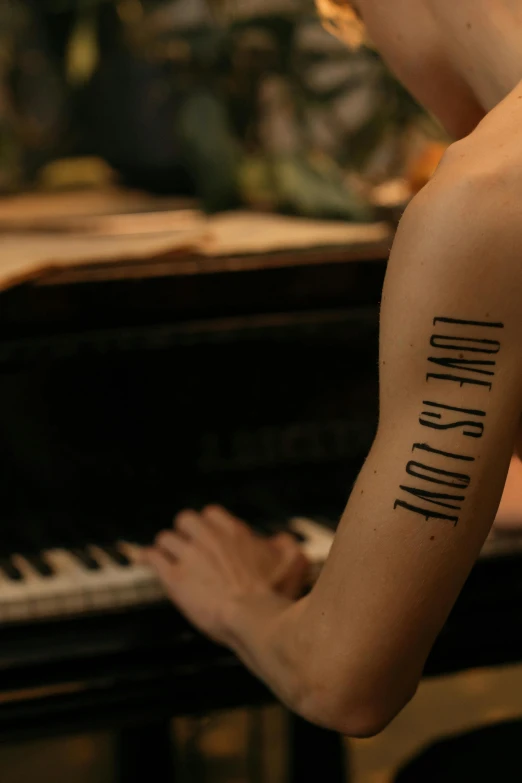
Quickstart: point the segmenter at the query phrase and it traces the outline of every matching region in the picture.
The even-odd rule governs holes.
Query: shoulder
[[[410,320],[422,319],[424,311],[433,307],[436,301],[438,310],[458,306],[459,310],[491,312],[495,308],[519,331],[522,326],[522,259],[520,251],[522,244],[522,143],[512,136],[512,127],[497,114],[471,135],[451,146],[432,180],[409,205],[400,223],[391,254],[385,289],[400,289],[402,302],[409,301],[403,315]],[[519,338],[513,344],[520,357]]]
[[[450,145],[428,189],[434,196],[443,189],[446,193],[451,189],[463,191],[468,188],[470,197],[474,195],[484,199],[484,205],[492,215],[500,214],[500,209],[506,206],[505,202],[500,203],[492,200],[491,195],[504,192],[506,199],[509,195],[518,196],[522,190],[522,142],[520,132],[522,125],[522,87],[507,96],[504,101],[487,114],[471,133],[462,139]],[[489,200],[484,190],[490,194]]]
[[[440,244],[457,243],[465,252],[465,245],[472,245],[481,257],[492,252],[497,260],[512,264],[522,271],[522,260],[519,249],[522,242],[522,142],[520,131],[522,124],[522,98],[514,108],[512,101],[506,102],[488,115],[469,136],[450,145],[432,179],[411,203],[404,215],[403,222],[410,232],[415,232],[415,226],[422,227]]]

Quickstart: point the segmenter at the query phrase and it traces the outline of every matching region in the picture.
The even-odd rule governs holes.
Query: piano
[[[211,262],[165,256],[149,267],[126,263],[58,271],[33,284],[19,285],[0,297],[0,475],[3,519],[0,543],[0,739],[8,739],[168,719],[173,715],[266,701],[271,696],[229,652],[200,637],[166,601],[152,573],[138,562],[137,552],[184,507],[220,502],[266,535],[284,528],[293,531],[318,569],[325,559],[348,494],[371,444],[377,421],[377,360],[379,299],[386,266],[386,245],[276,252]],[[522,547],[516,538],[489,541],[428,661],[426,675],[521,660]]]
[[[0,476],[3,517],[0,548],[0,741],[110,727],[120,735],[126,781],[139,778],[152,742],[158,757],[158,738],[172,716],[264,703],[274,697],[228,652],[198,635],[163,597],[153,575],[135,560],[137,551],[182,508],[220,502],[265,534],[291,528],[317,567],[324,560],[349,491],[372,439],[376,421],[378,309],[388,241],[376,245],[282,251],[220,259],[166,254],[150,263],[99,264],[48,273],[42,280],[10,288],[0,295]],[[312,769],[321,745],[329,760],[331,781],[344,779],[342,753],[336,737],[292,718],[292,779],[303,781],[302,763]]]
[[[154,604],[167,599],[152,570],[140,563],[140,545],[126,540],[115,531],[112,537],[101,532],[93,532],[92,536],[96,543],[69,544],[73,537],[64,535],[60,548],[39,548],[34,537],[9,531],[7,535],[10,551],[4,554],[0,562],[0,623],[7,625],[55,620],[108,611],[124,611],[129,608]],[[319,567],[327,557],[334,531],[312,520],[296,518],[273,526],[273,530],[288,530],[296,535],[313,566]],[[268,534],[269,524],[263,527]],[[98,518],[92,527],[97,527]]]

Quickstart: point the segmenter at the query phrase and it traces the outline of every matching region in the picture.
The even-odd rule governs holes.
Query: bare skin
[[[394,243],[382,297],[380,363],[380,419],[376,438],[346,506],[331,553],[312,592],[298,602],[276,590],[275,565],[259,555],[257,544],[237,521],[218,508],[178,518],[174,528],[161,534],[145,558],[155,567],[176,606],[198,627],[218,642],[227,645],[293,709],[313,721],[352,736],[368,736],[381,730],[414,695],[430,650],[492,526],[504,486],[522,412],[522,283],[520,206],[522,195],[520,128],[522,124],[522,1],[506,0],[359,0],[358,5],[371,37],[399,78],[457,137],[433,178],[405,211]]]

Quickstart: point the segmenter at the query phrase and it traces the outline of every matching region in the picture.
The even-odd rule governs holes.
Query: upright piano
[[[201,638],[165,600],[151,572],[137,562],[136,553],[183,508],[220,502],[265,534],[290,528],[317,566],[325,559],[349,492],[371,444],[377,421],[378,310],[389,241],[358,246],[280,251],[211,260],[165,253],[152,264],[101,264],[57,271],[34,283],[14,287],[0,295],[0,475],[2,506],[0,555],[0,738],[7,739],[141,721],[266,700],[270,695],[229,652]],[[518,539],[491,542],[473,572],[427,664],[426,675],[521,660],[522,551]]]

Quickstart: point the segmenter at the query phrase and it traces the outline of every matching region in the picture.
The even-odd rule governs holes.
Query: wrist
[[[268,639],[280,623],[283,615],[295,601],[282,595],[267,587],[268,589],[236,596],[230,600],[224,610],[223,622],[224,626],[223,630],[227,645],[238,653],[246,637],[250,636],[254,628],[258,636]]]
[[[274,592],[248,595],[231,603],[228,610],[227,631],[227,644],[246,665],[269,686],[279,699],[292,709],[297,710],[306,690],[306,651],[300,641],[303,637],[303,628],[302,615],[306,607],[307,598],[295,602]]]

